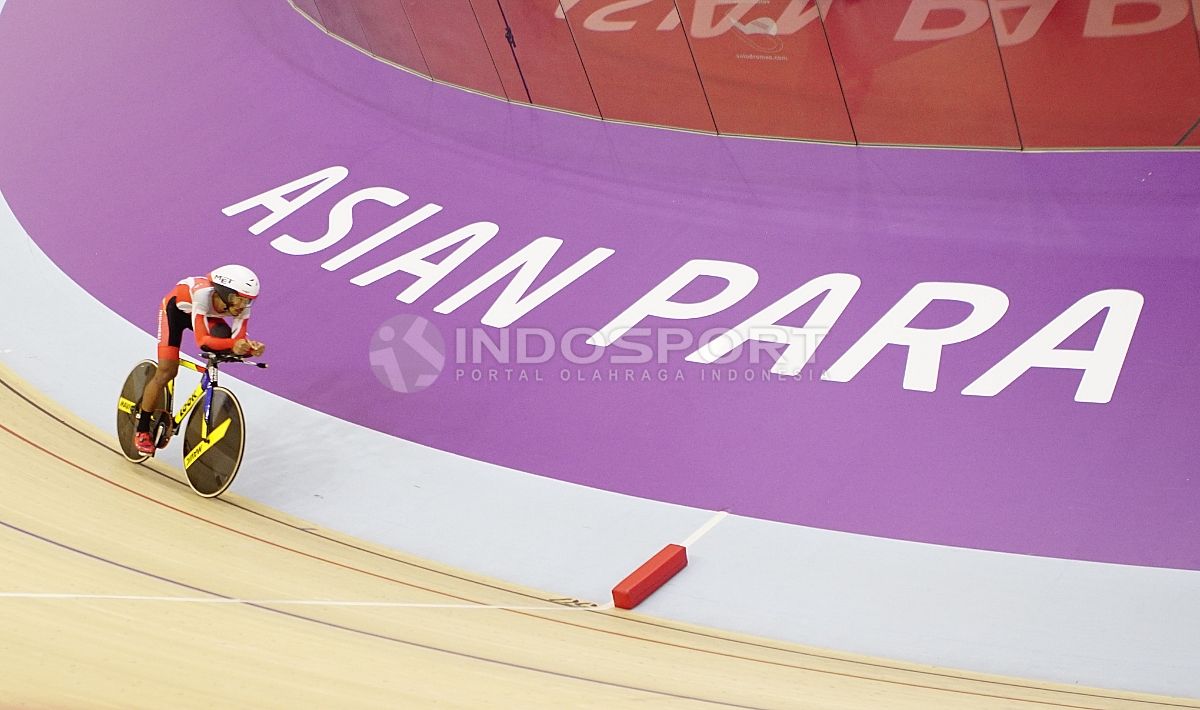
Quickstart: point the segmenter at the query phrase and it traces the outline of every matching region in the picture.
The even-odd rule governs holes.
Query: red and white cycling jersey
[[[232,314],[216,312],[213,308],[213,299],[214,287],[208,275],[184,278],[176,286],[164,299],[164,310],[172,299],[176,300],[173,307],[189,315],[197,346],[219,351],[232,349],[235,340],[247,338],[248,323],[253,305],[247,307],[241,314],[235,317],[231,326],[232,338],[218,338],[210,335],[208,319],[228,317]],[[160,326],[160,345],[165,345],[165,334]]]

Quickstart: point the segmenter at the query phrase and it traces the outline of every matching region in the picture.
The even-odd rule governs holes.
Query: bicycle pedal
[[[164,449],[169,443],[172,437],[172,433],[169,427],[160,423],[155,438],[155,445],[157,449]]]

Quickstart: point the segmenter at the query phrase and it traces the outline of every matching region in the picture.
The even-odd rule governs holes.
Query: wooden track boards
[[[938,708],[1200,708],[1200,703],[997,678],[834,653],[605,609],[578,608],[553,601],[554,595],[464,573],[325,530],[232,494],[213,501],[192,494],[180,472],[158,462],[135,466],[122,459],[109,432],[98,432],[39,396],[0,365],[0,705],[7,707],[316,707],[617,708],[622,707],[875,708],[926,710]]]

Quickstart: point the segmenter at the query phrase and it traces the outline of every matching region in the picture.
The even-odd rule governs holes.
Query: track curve
[[[211,502],[192,495],[179,472],[156,462],[135,466],[124,460],[105,436],[41,397],[7,369],[0,368],[0,449],[7,464],[0,480],[0,560],[7,571],[0,592],[1,694],[9,703],[77,707],[204,707],[214,703],[261,707],[325,704],[346,707],[448,706],[569,707],[870,707],[884,693],[889,707],[1072,708],[1200,707],[1185,701],[1016,681],[840,654],[597,608],[576,608],[571,601],[408,557],[299,520],[236,496]]]

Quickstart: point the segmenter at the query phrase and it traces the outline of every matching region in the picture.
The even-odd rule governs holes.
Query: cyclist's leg
[[[158,407],[162,389],[168,385],[176,376],[179,366],[179,361],[177,353],[174,357],[159,357],[157,369],[153,378],[147,382],[141,402],[141,411],[143,415],[151,414]]]
[[[142,395],[137,426],[137,432],[149,432],[153,413],[160,404],[159,400],[163,389],[175,378],[179,367],[179,349],[182,342],[183,332],[190,326],[189,317],[175,306],[175,297],[165,299],[160,309],[158,333],[159,339],[157,351],[158,357],[158,364],[155,374],[147,383]]]

